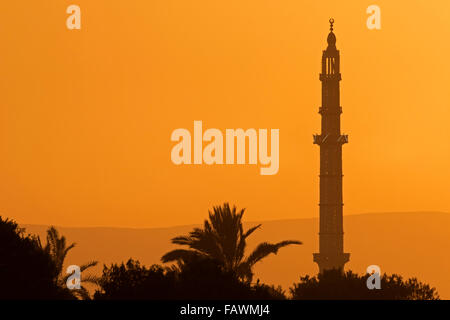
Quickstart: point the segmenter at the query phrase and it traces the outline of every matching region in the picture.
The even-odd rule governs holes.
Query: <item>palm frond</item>
[[[251,235],[251,234],[262,226],[262,224],[260,224],[247,230],[242,236],[244,238],[246,238]]]
[[[265,242],[264,242],[258,245],[254,250],[247,258],[245,262],[251,267],[256,263],[267,256],[271,254],[277,254],[278,250],[283,247],[293,244],[301,245],[302,243],[301,241],[293,240],[288,240],[273,244]]]
[[[82,272],[89,268],[96,266],[98,263],[98,261],[91,261],[87,263],[80,266],[80,271]]]
[[[82,283],[88,283],[92,284],[99,285],[99,280],[100,282],[101,277],[92,275],[83,275],[81,279],[82,281]]]
[[[186,261],[193,258],[200,256],[205,256],[202,253],[194,250],[179,249],[175,249],[167,253],[161,257],[161,261],[164,263],[176,261]]]

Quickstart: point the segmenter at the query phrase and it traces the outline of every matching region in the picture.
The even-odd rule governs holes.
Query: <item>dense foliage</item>
[[[362,276],[349,271],[343,273],[337,270],[332,270],[314,277],[305,276],[300,278],[300,282],[294,285],[290,290],[294,299],[311,299],[315,300],[320,299],[332,299],[371,300],[375,299],[390,300],[432,300],[439,299],[436,289],[431,287],[427,284],[420,282],[415,278],[405,280],[400,276],[395,274],[389,275],[385,274],[381,276],[381,289],[368,289],[366,283],[369,276],[368,274]]]
[[[0,299],[58,299],[73,298],[68,291],[59,287],[56,281],[58,273],[57,268],[51,257],[42,247],[38,238],[30,235],[25,234],[24,230],[19,228],[17,224],[13,221],[0,217]]]
[[[154,299],[158,300],[171,299],[284,299],[284,295],[280,290],[266,285],[245,283],[238,279],[231,272],[224,272],[219,263],[211,259],[195,258],[191,261],[186,262],[178,267],[169,268],[158,265],[154,265],[148,268],[131,259],[125,264],[114,264],[109,267],[104,266],[103,273],[99,281],[100,289],[94,295],[94,299]]]
[[[154,265],[147,267],[132,259],[124,263],[104,266],[101,277],[81,276],[83,283],[90,282],[98,286],[93,298],[97,300],[136,299],[169,300],[179,299],[188,300],[264,300],[287,299],[281,288],[253,282],[253,266],[271,253],[276,254],[280,248],[292,244],[302,244],[298,241],[292,240],[272,244],[264,242],[257,246],[249,255],[245,255],[247,237],[260,227],[259,225],[244,231],[242,221],[244,210],[237,212],[236,207],[231,208],[227,203],[221,207],[215,207],[204,224],[203,228],[196,228],[188,235],[174,238],[173,243],[185,246],[187,249],[176,249],[163,256],[162,262],[174,262],[171,266]],[[77,290],[69,290],[65,284],[70,275],[65,273],[63,268],[66,255],[76,244],[68,245],[65,238],[54,227],[48,228],[46,245],[42,246],[39,238],[28,234],[13,221],[0,217],[0,299],[90,299],[90,294],[84,286]],[[370,300],[374,299],[393,300],[429,300],[440,299],[436,289],[414,278],[405,279],[398,275],[382,275],[380,279],[381,289],[369,290],[366,284],[369,275],[359,275],[350,271],[344,272],[333,270],[311,277],[304,276],[290,288],[290,299],[333,299]],[[94,261],[80,267],[82,272],[95,265]]]

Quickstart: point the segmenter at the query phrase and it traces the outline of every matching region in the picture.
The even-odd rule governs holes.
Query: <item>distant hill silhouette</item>
[[[345,268],[363,274],[368,266],[374,264],[379,265],[383,273],[398,273],[405,277],[415,277],[437,288],[442,299],[450,299],[450,255],[448,251],[450,247],[450,213],[419,212],[417,213],[377,213],[345,216],[345,250],[351,253],[351,259]],[[162,255],[175,247],[169,242],[172,237],[188,233],[195,225],[155,228],[143,229],[98,227],[90,228],[78,228],[58,227],[59,231],[71,242],[77,242],[77,247],[72,250],[67,258],[67,264],[81,264],[90,259],[99,260],[99,265],[91,273],[101,270],[103,264],[126,261],[130,257],[137,259],[147,265],[159,263]],[[268,284],[280,284],[286,289],[299,279],[300,275],[317,274],[317,265],[312,262],[312,253],[316,251],[318,246],[318,219],[297,219],[257,222],[246,222],[246,227],[262,223],[262,229],[249,238],[250,248],[263,241],[274,242],[289,238],[302,240],[303,246],[286,247],[276,255],[270,256],[255,268],[256,273],[255,277]],[[37,234],[44,239],[47,226],[34,225],[22,225],[28,232]]]

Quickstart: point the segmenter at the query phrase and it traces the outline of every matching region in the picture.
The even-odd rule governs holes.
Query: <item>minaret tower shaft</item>
[[[348,142],[348,135],[341,135],[340,118],[342,111],[340,104],[340,82],[341,78],[340,67],[340,54],[336,47],[336,37],[333,31],[334,20],[330,18],[330,32],[327,39],[328,45],[327,49],[323,51],[322,62],[322,72],[319,77],[322,84],[322,106],[318,109],[321,116],[321,135],[314,135],[314,144],[320,145],[320,220],[319,243],[319,253],[313,253],[314,261],[318,264],[320,274],[325,270],[336,269],[343,270],[345,263],[349,261],[350,253],[344,253],[343,246],[343,215],[342,166],[342,145]]]

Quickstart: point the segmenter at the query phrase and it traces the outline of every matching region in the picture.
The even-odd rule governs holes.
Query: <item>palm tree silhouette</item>
[[[251,282],[253,277],[252,269],[255,264],[272,253],[276,254],[280,248],[293,244],[302,244],[302,242],[294,240],[289,240],[283,241],[273,244],[265,242],[258,245],[251,254],[244,258],[246,246],[246,240],[252,233],[261,227],[261,224],[253,227],[244,232],[243,228],[242,219],[245,209],[241,209],[238,213],[235,205],[232,210],[227,202],[222,206],[217,206],[213,207],[213,212],[209,211],[209,221],[205,219],[203,228],[195,228],[190,232],[188,236],[179,236],[172,239],[172,243],[189,247],[189,249],[176,249],[169,252],[161,258],[162,262],[178,262],[180,265],[197,257],[209,258],[218,261],[226,272],[231,272],[237,276],[240,280]]]
[[[63,268],[65,259],[69,251],[74,248],[76,244],[74,242],[68,246],[67,245],[65,236],[60,236],[58,230],[52,226],[47,231],[47,244],[43,249],[47,252],[54,262],[56,266],[57,270],[57,277],[56,281],[59,287],[66,288],[66,284],[68,279],[72,274],[67,274],[63,273]],[[90,297],[88,290],[82,285],[80,289],[72,290],[73,294],[78,297],[84,299],[89,299]],[[89,268],[97,265],[98,261],[91,261],[87,263],[80,266],[80,271],[82,272]],[[90,283],[97,284],[97,277],[92,276],[88,275],[89,276],[83,276],[82,281]]]

